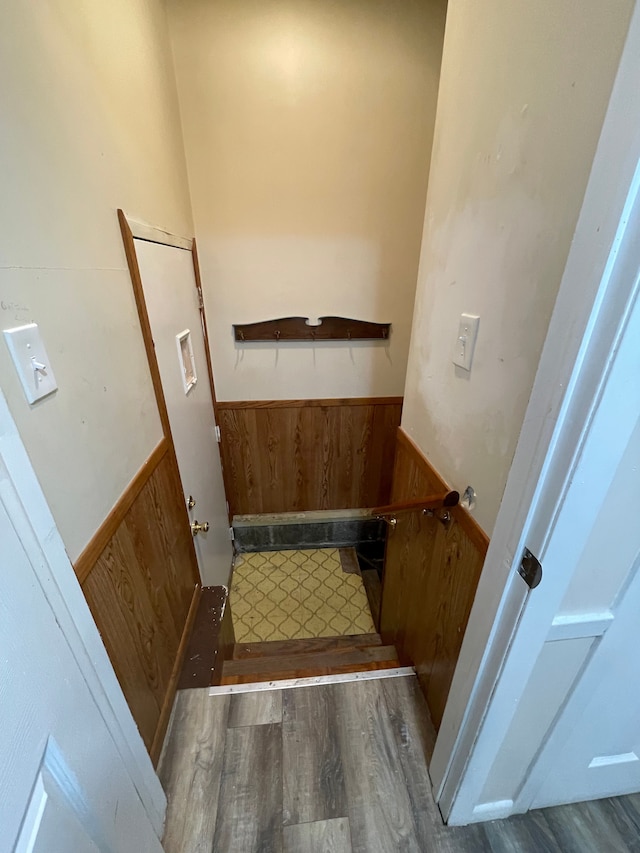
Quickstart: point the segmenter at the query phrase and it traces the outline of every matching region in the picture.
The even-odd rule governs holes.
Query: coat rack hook
[[[311,341],[315,342],[329,341],[379,340],[388,338],[390,324],[378,323],[334,316],[320,317],[314,324],[304,317],[287,317],[234,326],[235,340],[240,341]]]

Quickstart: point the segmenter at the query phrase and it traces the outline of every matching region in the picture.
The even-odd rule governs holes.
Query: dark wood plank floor
[[[177,687],[178,690],[201,687],[221,683],[223,659],[220,653],[220,638],[223,608],[226,600],[226,589],[222,586],[202,587],[201,594],[193,627],[187,647],[182,668]]]
[[[506,820],[465,827],[444,827],[432,798],[425,756],[431,754],[435,734],[414,676],[209,698],[207,689],[181,690],[177,697],[159,771],[169,801],[164,845],[166,853],[228,853],[451,853],[598,853],[640,851],[640,795],[541,810]]]

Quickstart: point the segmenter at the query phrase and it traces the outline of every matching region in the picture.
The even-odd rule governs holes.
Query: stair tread
[[[294,669],[265,672],[253,672],[241,674],[229,674],[224,671],[221,683],[225,685],[272,681],[279,681],[287,679],[305,678],[359,672],[374,671],[395,668],[401,665],[397,659],[382,661],[374,661],[367,663],[353,663],[329,666],[298,667]]]
[[[236,643],[233,650],[233,660],[258,659],[267,657],[299,655],[313,653],[331,652],[337,650],[381,646],[382,640],[379,634],[364,634],[359,635],[291,640],[273,641],[249,643]]]
[[[397,652],[394,646],[372,646],[361,648],[347,648],[324,652],[311,652],[304,654],[282,655],[276,657],[254,658],[224,661],[223,678],[227,676],[264,673],[276,673],[302,670],[327,669],[334,671],[339,667],[351,666],[358,667],[373,663],[386,663],[391,666],[398,666]]]

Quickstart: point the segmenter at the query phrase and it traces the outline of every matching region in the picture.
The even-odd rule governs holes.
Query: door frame
[[[121,208],[117,212],[141,328],[142,335],[163,430],[177,466],[177,460],[159,368],[155,352],[155,348],[135,246],[134,239],[165,245],[187,251],[191,253],[199,307],[207,370],[212,402],[214,427],[217,437],[219,433],[217,419],[217,400],[210,345],[196,238],[183,237],[129,217]],[[218,439],[218,451],[220,458],[228,517],[230,522],[228,494],[229,488]]]
[[[525,544],[536,554],[543,553],[566,493],[614,355],[620,331],[638,288],[637,271],[640,261],[640,87],[640,9],[635,6],[581,210],[495,528],[476,595],[430,767],[434,795],[446,820],[456,817],[456,803],[462,789],[468,806],[482,789],[467,771],[490,704],[496,698],[499,679],[531,593],[516,571]],[[491,716],[497,731],[505,731],[515,709],[503,701],[500,713]],[[544,580],[534,594],[538,608],[552,598],[549,583]],[[533,650],[522,663],[522,682],[534,658]]]
[[[30,556],[44,593],[133,783],[158,839],[162,838],[166,808],[166,798],[123,693],[42,490],[4,396],[0,389],[0,456],[27,518],[38,546],[38,552]],[[27,540],[15,529],[27,548]]]

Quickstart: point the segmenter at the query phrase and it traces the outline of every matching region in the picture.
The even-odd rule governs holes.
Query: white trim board
[[[214,686],[209,688],[209,696],[215,696],[292,689],[301,687],[320,686],[328,684],[349,683],[403,677],[416,676],[415,668],[411,667],[399,667],[389,669],[308,677],[304,678],[297,678],[239,684]]]
[[[134,238],[150,242],[158,243],[176,248],[192,251],[193,243],[193,239],[173,234],[163,229],[133,219],[125,213],[125,217]]]
[[[610,626],[614,619],[614,614],[608,610],[603,612],[570,614],[560,614],[554,618],[545,642],[551,642],[590,637],[602,636]]]

